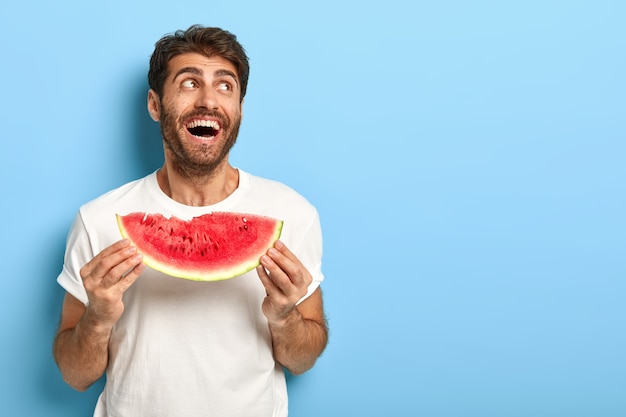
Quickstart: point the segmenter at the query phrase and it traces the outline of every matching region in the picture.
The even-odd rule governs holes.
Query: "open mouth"
[[[214,137],[218,134],[220,130],[220,126],[218,122],[213,120],[200,120],[196,119],[189,122],[186,127],[190,134],[200,139],[210,139]]]

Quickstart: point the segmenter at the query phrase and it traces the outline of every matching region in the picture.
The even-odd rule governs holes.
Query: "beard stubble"
[[[227,158],[230,151],[236,142],[241,122],[241,116],[239,112],[232,121],[220,112],[214,111],[198,111],[181,115],[177,121],[173,114],[161,104],[161,132],[165,151],[170,153],[173,167],[180,176],[192,180],[197,183],[205,183],[215,175],[217,169]],[[181,136],[185,135],[184,121],[192,117],[203,117],[217,117],[222,128],[220,134],[224,136],[220,143],[202,144],[193,144],[193,146],[186,146]]]

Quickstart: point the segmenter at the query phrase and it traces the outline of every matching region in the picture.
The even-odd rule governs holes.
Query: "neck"
[[[185,177],[181,175],[166,162],[163,166],[157,173],[157,178],[159,186],[164,193],[174,200],[182,204],[190,206],[206,206],[218,203],[226,198],[237,189],[239,181],[239,172],[226,161],[209,174],[201,176]]]

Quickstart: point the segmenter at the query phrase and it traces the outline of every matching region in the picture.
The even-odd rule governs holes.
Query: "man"
[[[249,71],[247,56],[234,35],[220,29],[194,26],[159,39],[150,61],[148,105],[150,116],[161,124],[165,163],[158,171],[108,193],[81,207],[68,237],[64,267],[57,280],[66,290],[59,329],[54,344],[54,355],[66,383],[78,390],[84,390],[106,373],[106,385],[97,402],[94,416],[158,417],[215,416],[287,416],[286,386],[283,367],[297,375],[311,368],[328,343],[320,288],[322,244],[318,212],[300,195],[280,183],[256,177],[230,165],[228,156],[238,134]],[[187,219],[215,210],[261,214],[285,220],[281,239],[260,259],[261,265],[254,271],[226,281],[198,282],[169,277],[144,265],[138,251],[119,235],[115,213],[155,212]]]

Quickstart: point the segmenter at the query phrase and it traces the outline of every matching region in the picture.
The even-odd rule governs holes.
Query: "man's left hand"
[[[258,275],[267,292],[267,296],[264,301],[262,307],[263,312],[270,322],[280,321],[288,316],[291,311],[295,308],[298,301],[306,295],[308,287],[312,281],[312,276],[296,256],[280,241],[276,241],[273,247],[269,249],[265,255],[261,257],[261,264],[257,269]]]

